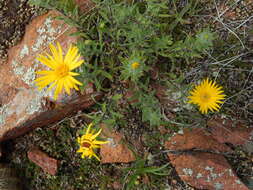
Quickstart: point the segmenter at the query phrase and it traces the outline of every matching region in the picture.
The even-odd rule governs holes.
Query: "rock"
[[[48,173],[52,175],[56,175],[58,167],[58,161],[55,159],[50,157],[45,153],[36,148],[34,148],[28,152],[28,156],[29,160],[33,162],[37,165],[42,168],[43,171]]]
[[[223,143],[230,143],[236,146],[237,145],[242,145],[250,141],[250,139],[253,135],[253,129],[252,127],[248,128],[239,122],[226,119],[217,118],[209,120],[207,124],[209,128],[213,138],[217,140],[218,142]]]
[[[169,157],[178,174],[181,179],[196,188],[211,190],[249,190],[240,180],[233,171],[229,164],[228,164],[226,160],[222,155],[206,153],[197,153],[195,154],[184,154],[175,156],[175,155],[170,154]]]
[[[240,180],[233,171],[231,167],[226,160],[222,154],[226,152],[233,152],[230,148],[224,144],[218,142],[207,132],[202,129],[186,129],[175,135],[165,143],[165,147],[169,150],[168,156],[171,162],[175,168],[180,178],[195,188],[213,190],[236,190],[238,189],[243,190],[247,190],[247,188]]]
[[[232,150],[227,146],[216,141],[210,134],[206,132],[202,129],[195,129],[189,130],[191,129],[184,129],[181,134],[177,134],[170,139],[169,141],[165,142],[165,147],[170,150],[174,150],[178,151],[185,150],[192,150],[194,149],[212,151],[217,152],[231,152]]]
[[[102,132],[104,137],[106,137],[109,142],[108,144],[104,144],[102,145],[100,150],[101,160],[102,163],[128,163],[136,160],[134,155],[132,151],[130,150],[129,149],[125,143],[124,145],[124,139],[123,135],[117,132],[112,132],[109,128],[104,125],[102,125],[103,130]]]
[[[45,51],[49,51],[48,44],[56,41],[60,43],[65,51],[68,49],[69,45],[77,41],[77,37],[70,37],[68,34],[76,29],[71,29],[61,21],[52,19],[59,14],[51,10],[50,12],[34,19],[26,28],[25,36],[19,44],[11,48],[8,52],[8,60],[4,63],[0,63],[0,76],[1,80],[0,87],[0,141],[16,137],[34,128],[51,124],[62,119],[67,116],[92,105],[94,102],[90,96],[86,95],[79,95],[73,92],[71,96],[63,96],[56,102],[52,102],[52,92],[47,92],[46,89],[39,92],[36,86],[35,88],[34,80],[36,77],[35,71],[43,69],[43,65],[36,60],[37,55]],[[101,98],[101,94],[94,92],[95,100]],[[49,107],[46,105],[53,105]]]

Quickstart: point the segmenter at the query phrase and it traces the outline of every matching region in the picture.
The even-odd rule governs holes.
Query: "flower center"
[[[83,142],[82,144],[82,147],[89,148],[90,148],[91,144],[92,143],[85,141],[87,142]]]
[[[141,65],[137,62],[133,62],[131,65],[132,69],[136,69]]]
[[[59,66],[56,70],[57,76],[61,78],[62,78],[68,75],[69,71],[69,67],[65,64],[63,64]]]
[[[208,102],[210,100],[211,96],[207,93],[203,93],[200,98],[202,98],[200,99],[204,102]]]

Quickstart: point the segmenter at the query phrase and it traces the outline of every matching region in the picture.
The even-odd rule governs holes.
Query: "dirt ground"
[[[28,4],[28,0],[0,0],[0,59],[3,59],[7,58],[7,50],[11,47],[15,45],[21,40],[23,35],[24,35],[25,30],[25,26],[28,24],[31,19],[42,12],[42,9],[38,8],[32,7]]]

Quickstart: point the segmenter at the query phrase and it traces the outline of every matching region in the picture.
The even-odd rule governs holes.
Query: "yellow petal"
[[[50,75],[54,73],[55,72],[51,71],[44,70],[42,71],[36,71],[36,74],[43,75]]]
[[[92,141],[94,139],[101,133],[102,129],[101,128],[98,132],[91,137]]]
[[[69,72],[69,75],[72,76],[76,76],[81,75],[79,73],[71,72]]]
[[[36,59],[39,61],[43,64],[52,69],[54,69],[55,68],[51,61],[47,58],[41,55],[38,55],[40,56]]]
[[[73,87],[76,88],[74,89],[78,91],[80,89],[74,84]]]
[[[88,126],[87,130],[85,134],[89,134],[90,132],[90,130],[93,125],[91,122]]]
[[[78,51],[77,47],[73,46],[75,47],[70,47],[65,57],[64,62],[67,64],[71,64],[76,56],[77,56],[78,52]]]
[[[69,88],[68,84],[66,80],[63,84],[64,84],[64,88],[68,95],[70,95],[70,86]]]
[[[70,80],[74,83],[78,85],[82,85],[83,84],[79,82],[79,81],[72,77],[69,77]]]
[[[62,91],[63,86],[63,82],[64,81],[61,80],[57,81],[57,86],[55,90],[54,97],[55,100],[57,100],[58,96]]]
[[[76,151],[79,152],[83,152],[83,148],[81,147]]]
[[[51,84],[49,88],[47,90],[48,93],[57,83],[57,81],[54,81],[53,84]]]
[[[95,144],[106,144],[110,142],[108,141],[98,141],[96,140],[92,142]]]
[[[53,78],[49,77],[51,78],[42,79],[44,80],[35,81],[37,86],[39,86],[41,89],[45,87],[54,81]]]
[[[83,64],[85,62],[83,60],[79,60],[81,61],[73,62],[74,63],[70,65],[70,70],[73,70]]]
[[[62,50],[61,46],[59,42],[57,42],[58,52],[59,60],[62,64],[63,60]]]
[[[57,50],[55,46],[51,44],[50,43],[49,47],[55,60],[58,61],[60,61],[60,58]]]
[[[66,55],[65,56],[64,61],[65,63],[67,59],[68,60],[72,52],[72,44],[71,44],[68,50]]]
[[[93,156],[99,161],[100,161],[100,159],[94,152]]]

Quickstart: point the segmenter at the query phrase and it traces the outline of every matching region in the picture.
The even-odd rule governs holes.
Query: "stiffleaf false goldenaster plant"
[[[108,143],[108,141],[100,141],[95,139],[99,136],[100,132],[101,134],[102,129],[100,129],[96,134],[92,129],[91,131],[92,124],[91,122],[88,126],[87,130],[86,130],[85,134],[80,137],[77,138],[77,141],[80,147],[79,148],[77,151],[78,153],[82,153],[81,158],[85,158],[86,157],[90,158],[93,156],[98,160],[100,161],[99,157],[96,155],[93,149],[100,148],[100,145]]]
[[[57,47],[51,44],[49,46],[52,55],[46,54],[46,56],[42,55],[39,55],[37,59],[39,61],[45,65],[50,68],[50,70],[36,71],[37,75],[43,75],[35,80],[35,81],[40,90],[48,85],[50,85],[51,86],[47,89],[50,90],[55,86],[54,99],[57,99],[58,95],[63,91],[63,89],[68,93],[66,94],[70,94],[70,90],[74,88],[74,89],[79,90],[78,86],[76,85],[83,85],[73,77],[79,75],[79,74],[71,71],[78,67],[85,61],[81,60],[80,59],[80,55],[78,52],[78,48],[74,46],[71,45],[68,50],[64,58],[63,56],[62,49],[60,44],[58,43],[57,42]]]
[[[199,85],[196,85],[194,89],[190,91],[190,96],[188,96],[189,100],[188,102],[194,104],[198,105],[199,107],[200,112],[204,114],[207,114],[208,110],[214,111],[218,111],[220,109],[220,105],[219,104],[223,103],[223,99],[224,100],[226,95],[224,93],[221,86],[219,86],[214,82],[216,81],[212,81],[207,78],[208,79],[203,80]]]

